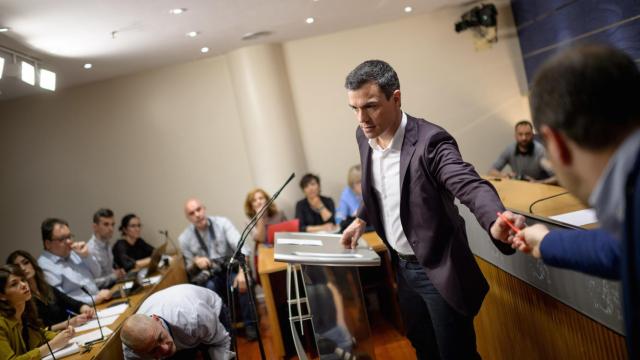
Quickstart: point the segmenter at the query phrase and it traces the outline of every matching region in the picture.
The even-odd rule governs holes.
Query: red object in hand
[[[506,222],[506,223],[515,233],[519,233],[520,231],[520,229],[516,228],[514,224],[506,218],[507,217],[502,214],[503,213],[497,212],[497,215]]]

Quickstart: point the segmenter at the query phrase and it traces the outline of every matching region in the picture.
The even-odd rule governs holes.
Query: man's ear
[[[97,230],[98,226],[98,224],[92,223],[92,227],[94,234]]]
[[[396,89],[392,94],[392,100],[397,103],[398,107],[401,107],[401,93],[399,89]]]
[[[554,159],[558,163],[564,166],[570,166],[572,163],[572,154],[568,144],[566,136],[561,132],[546,125],[541,125],[540,130],[541,134],[545,142],[547,151],[548,152],[547,156]]]

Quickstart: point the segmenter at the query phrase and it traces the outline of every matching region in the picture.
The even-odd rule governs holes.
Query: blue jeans
[[[398,293],[400,306],[407,332],[407,336],[415,349],[418,359],[456,359],[481,359],[476,349],[476,342],[473,324],[473,316],[464,316],[451,307],[432,284],[422,266],[418,263],[399,259],[397,275],[398,281]]]

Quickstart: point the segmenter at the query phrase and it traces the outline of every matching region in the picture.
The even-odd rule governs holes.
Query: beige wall
[[[346,172],[350,165],[359,162],[355,142],[356,119],[348,105],[343,85],[346,74],[361,62],[368,59],[381,59],[391,63],[400,77],[403,110],[414,116],[422,117],[447,129],[457,140],[465,159],[476,166],[479,172],[486,172],[506,143],[513,140],[512,124],[523,118],[530,117],[526,97],[526,80],[517,36],[504,37],[489,51],[475,52],[469,31],[456,35],[452,26],[460,17],[460,9],[448,9],[437,13],[411,17],[405,20],[286,43],[284,47],[295,104],[308,166],[322,177],[324,191],[336,196],[346,180]],[[513,21],[507,2],[499,2],[499,35],[513,30]]]
[[[87,239],[90,235],[91,216],[98,207],[109,206],[116,212],[117,219],[131,211],[139,214],[144,225],[143,236],[152,242],[159,240],[157,230],[165,227],[175,239],[186,224],[182,209],[183,201],[190,196],[202,197],[211,213],[228,215],[240,227],[242,218],[241,202],[246,189],[252,186],[228,69],[224,56],[147,72],[128,77],[59,92],[53,96],[13,101],[0,107],[2,122],[0,136],[3,173],[0,188],[3,205],[0,218],[5,237],[0,246],[1,259],[18,246],[38,253],[41,247],[38,224],[46,217],[55,216],[67,219],[78,238]]]
[[[139,213],[145,226],[142,236],[154,243],[157,239],[157,229],[166,228],[175,239],[186,224],[182,211],[182,202],[190,195],[204,198],[210,213],[227,215],[239,228],[245,225],[242,204],[246,190],[261,183],[251,172],[226,55],[213,58],[178,65],[42,96],[0,103],[0,143],[2,175],[0,179],[0,224],[6,237],[0,242],[0,259],[18,247],[38,253],[40,249],[39,224],[47,215],[67,218],[80,239],[90,237],[90,216],[100,206],[112,207],[119,217],[130,211]],[[354,139],[355,119],[348,107],[343,84],[345,75],[361,61],[371,58],[385,59],[397,69],[401,80],[404,110],[415,116],[424,117],[448,129],[458,140],[464,157],[484,173],[503,146],[512,140],[512,123],[529,116],[524,91],[524,72],[516,37],[503,37],[490,51],[474,52],[470,33],[455,34],[453,24],[460,16],[460,9],[449,9],[437,13],[415,16],[400,21],[284,43],[283,49],[293,100],[308,169],[322,176],[323,192],[336,200],[346,180],[346,171],[358,158]],[[514,25],[505,5],[500,7],[501,34]],[[302,196],[297,186],[300,175],[287,191]],[[293,217],[291,206],[286,206],[287,216]]]

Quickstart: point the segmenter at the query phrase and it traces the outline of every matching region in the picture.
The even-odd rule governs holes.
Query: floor
[[[400,360],[409,359],[415,359],[415,353],[408,340],[401,335],[390,323],[377,314],[371,314],[370,324],[372,331],[376,359],[396,359]],[[238,351],[238,359],[243,360],[257,360],[261,359],[257,340],[253,342],[248,342],[243,336],[239,336],[237,341]],[[258,306],[261,319],[260,329],[267,359],[273,359],[271,344],[271,336],[266,314],[266,308],[263,303]],[[297,357],[292,358],[297,360]]]

